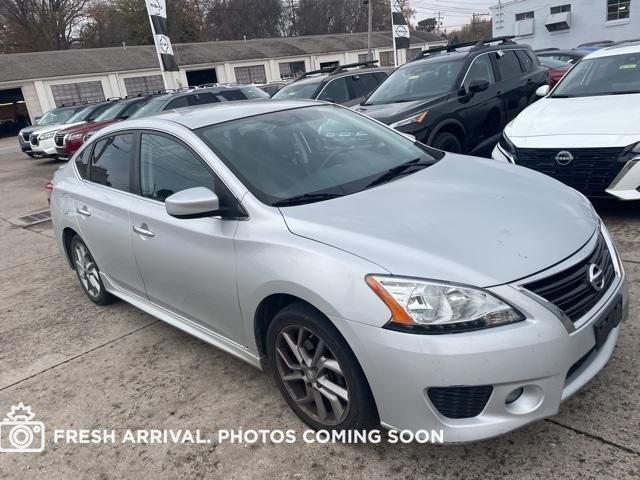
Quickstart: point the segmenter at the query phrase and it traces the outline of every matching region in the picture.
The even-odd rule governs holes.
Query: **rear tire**
[[[456,135],[450,132],[442,132],[437,134],[433,142],[433,146],[438,149],[453,153],[462,153],[463,151],[462,144]]]
[[[100,276],[100,271],[87,247],[78,235],[73,237],[70,245],[71,257],[78,279],[83,289],[89,298],[95,303],[99,305],[105,305],[113,303],[116,299],[113,295],[106,291]]]
[[[379,426],[379,418],[371,390],[355,356],[336,328],[327,319],[311,306],[300,302],[288,305],[276,314],[268,329],[266,346],[269,365],[278,388],[290,407],[304,423],[316,430],[368,429]]]

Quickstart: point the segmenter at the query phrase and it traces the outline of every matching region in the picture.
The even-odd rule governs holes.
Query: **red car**
[[[539,57],[542,65],[548,69],[549,79],[549,85],[552,89],[564,76],[575,64],[554,59],[547,57]]]
[[[56,146],[56,150],[60,158],[70,158],[77,151],[87,138],[87,134],[115,122],[128,118],[152,98],[150,94],[149,96],[139,97],[121,100],[116,102],[91,122],[85,123],[81,125],[58,131],[54,138]]]

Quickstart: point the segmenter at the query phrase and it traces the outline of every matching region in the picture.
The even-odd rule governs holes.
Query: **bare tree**
[[[16,51],[51,50],[69,48],[77,39],[89,0],[1,0],[0,16],[4,25],[6,46],[7,50]]]

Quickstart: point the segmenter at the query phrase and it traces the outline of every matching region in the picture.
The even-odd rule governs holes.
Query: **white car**
[[[64,123],[49,126],[38,129],[30,134],[29,141],[32,152],[38,155],[45,156],[57,156],[55,140],[55,134],[60,130],[65,129],[93,121],[98,116],[113,104],[113,100],[90,105],[79,111]]]
[[[623,200],[640,200],[640,41],[622,43],[591,53],[576,65],[553,90],[542,86],[537,93],[544,97],[524,110],[505,128],[502,136],[491,156],[496,160],[507,161],[545,173],[591,197],[616,197]]]

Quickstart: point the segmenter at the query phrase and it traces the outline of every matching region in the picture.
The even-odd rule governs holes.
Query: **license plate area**
[[[622,296],[619,294],[615,301],[601,316],[594,324],[594,331],[596,343],[595,348],[599,349],[603,346],[612,330],[617,327],[621,320],[623,313]]]

